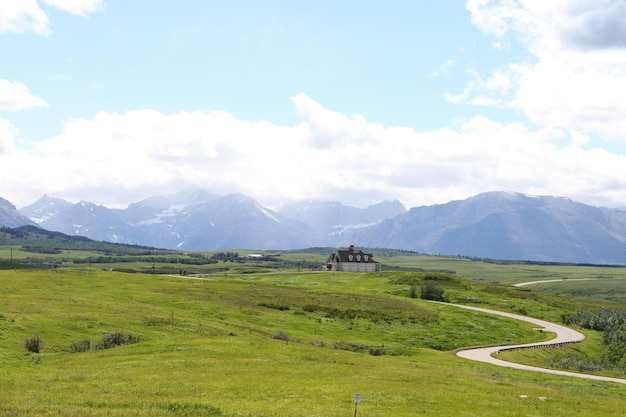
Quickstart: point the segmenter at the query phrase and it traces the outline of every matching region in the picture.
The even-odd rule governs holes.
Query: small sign
[[[360,393],[356,393],[354,397],[354,400],[355,404],[359,404],[361,401],[361,395]]]

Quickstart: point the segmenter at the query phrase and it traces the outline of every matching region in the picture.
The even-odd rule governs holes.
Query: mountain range
[[[592,207],[563,197],[537,196],[508,192],[487,192],[467,199],[441,204],[407,209],[398,201],[386,201],[364,208],[346,206],[338,202],[304,201],[272,210],[241,194],[218,196],[202,190],[195,190],[150,198],[131,204],[125,209],[111,209],[85,201],[74,204],[61,199],[44,196],[35,203],[17,210],[9,201],[0,198],[0,226],[11,227],[36,224],[43,228],[71,235],[81,235],[96,240],[182,250],[273,249],[295,249],[319,246],[332,247],[355,245],[368,248],[392,248],[428,254],[455,255],[495,259],[604,264],[625,264],[626,210]]]

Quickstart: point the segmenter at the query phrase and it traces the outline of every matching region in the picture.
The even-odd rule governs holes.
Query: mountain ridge
[[[626,211],[594,207],[575,202],[565,197],[539,196],[506,192],[491,192],[441,205],[412,208],[405,216],[386,221],[365,231],[356,232],[352,238],[365,246],[399,248],[432,254],[461,255],[497,259],[613,264],[624,263],[626,228]]]
[[[127,209],[111,209],[88,202],[70,203],[47,196],[18,211],[17,216],[41,227],[74,235],[83,234],[91,239],[183,250],[217,250],[243,248],[266,250],[348,246],[352,244],[363,247],[408,250],[427,254],[456,255],[495,259],[606,264],[623,264],[625,258],[626,210],[588,206],[565,197],[532,195],[513,192],[496,191],[478,194],[470,198],[427,206],[413,207],[408,210],[397,200],[383,202],[364,208],[349,207],[337,201],[301,201],[272,210],[240,193],[218,196],[199,189],[161,196],[155,196],[129,205]]]

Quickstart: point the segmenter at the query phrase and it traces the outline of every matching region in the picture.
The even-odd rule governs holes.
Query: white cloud
[[[409,128],[380,126],[357,115],[350,117],[328,110],[303,93],[292,99],[304,120],[295,126],[280,126],[265,122],[247,122],[222,112],[185,112],[165,114],[152,110],[138,110],[124,114],[100,113],[90,120],[68,121],[60,135],[40,143],[30,150],[18,149],[0,157],[0,177],[13,179],[3,186],[3,196],[19,206],[31,203],[45,193],[75,201],[83,199],[104,205],[121,207],[145,197],[197,187],[221,194],[242,192],[269,206],[300,199],[340,200],[346,204],[362,206],[398,197],[407,207],[444,202],[492,190],[510,190],[537,194],[564,195],[587,203],[621,207],[626,199],[626,159],[600,150],[586,150],[574,145],[563,148],[556,147],[553,141],[567,137],[569,132],[551,128],[532,130],[518,123],[501,124],[477,115],[455,130],[447,129],[421,133]],[[584,135],[574,132],[576,141],[584,141]]]
[[[18,82],[11,82],[4,79],[0,79],[0,110],[7,111],[15,111],[38,107],[45,107],[48,105],[40,98],[32,95],[26,85]]]
[[[484,79],[476,69],[470,69],[467,71],[472,78],[461,93],[454,94],[450,93],[444,93],[443,96],[446,101],[456,104],[469,104],[481,106],[491,106],[504,108],[515,106],[516,99],[514,95],[519,79],[524,72],[522,66],[518,64],[511,64],[506,67],[493,71],[489,78]]]
[[[351,119],[340,113],[336,112],[332,112],[324,108],[318,103],[313,101],[305,94],[302,93],[292,98],[299,114],[311,121],[306,126],[306,133],[305,138],[314,148],[320,148],[343,147],[349,145],[353,140],[358,140],[359,144],[363,144],[369,141],[375,130],[381,130],[380,126],[376,127],[359,115],[353,115]]]
[[[43,35],[47,35],[51,33],[48,16],[42,8],[37,0],[4,0],[0,2],[0,33],[7,32],[21,33],[30,32]],[[45,3],[51,6],[73,14],[82,16],[102,10],[104,5],[103,0],[44,0]]]
[[[98,12],[102,10],[104,6],[103,0],[42,0],[47,4],[75,15],[85,16],[90,13]]]
[[[626,3],[621,0],[583,0],[575,2],[564,0],[545,1],[529,0],[468,0],[467,7],[472,16],[472,22],[482,30],[494,37],[499,44],[506,44],[508,35],[515,35],[532,55],[532,61],[509,65],[515,76],[509,79],[513,84],[505,84],[508,88],[501,93],[506,98],[511,91],[514,97],[511,103],[525,112],[532,121],[540,125],[575,130],[626,143],[626,124],[623,115],[626,110]],[[483,96],[481,89],[469,88],[476,85],[475,79],[461,95],[450,94],[449,101],[471,102]],[[495,80],[501,69],[492,73],[490,79]]]
[[[11,124],[7,119],[0,118],[0,155],[13,153],[14,149],[14,139],[16,136],[17,131]]]
[[[40,34],[49,34],[48,17],[39,6],[36,0],[20,0],[18,1],[4,1],[0,2],[0,33],[5,32],[13,32],[17,33],[32,32]]]

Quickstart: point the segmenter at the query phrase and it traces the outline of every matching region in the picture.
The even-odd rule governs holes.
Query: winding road
[[[493,356],[504,350],[511,350],[523,348],[531,348],[579,342],[585,338],[583,334],[577,331],[561,325],[525,316],[504,312],[476,307],[454,304],[448,304],[457,307],[512,318],[518,320],[528,322],[540,326],[543,331],[552,332],[556,334],[555,338],[542,342],[526,344],[467,349],[458,351],[457,356],[463,358],[492,364],[504,367],[567,376],[575,377],[626,384],[626,379],[608,377],[571,372],[537,367],[510,362],[498,359]]]

